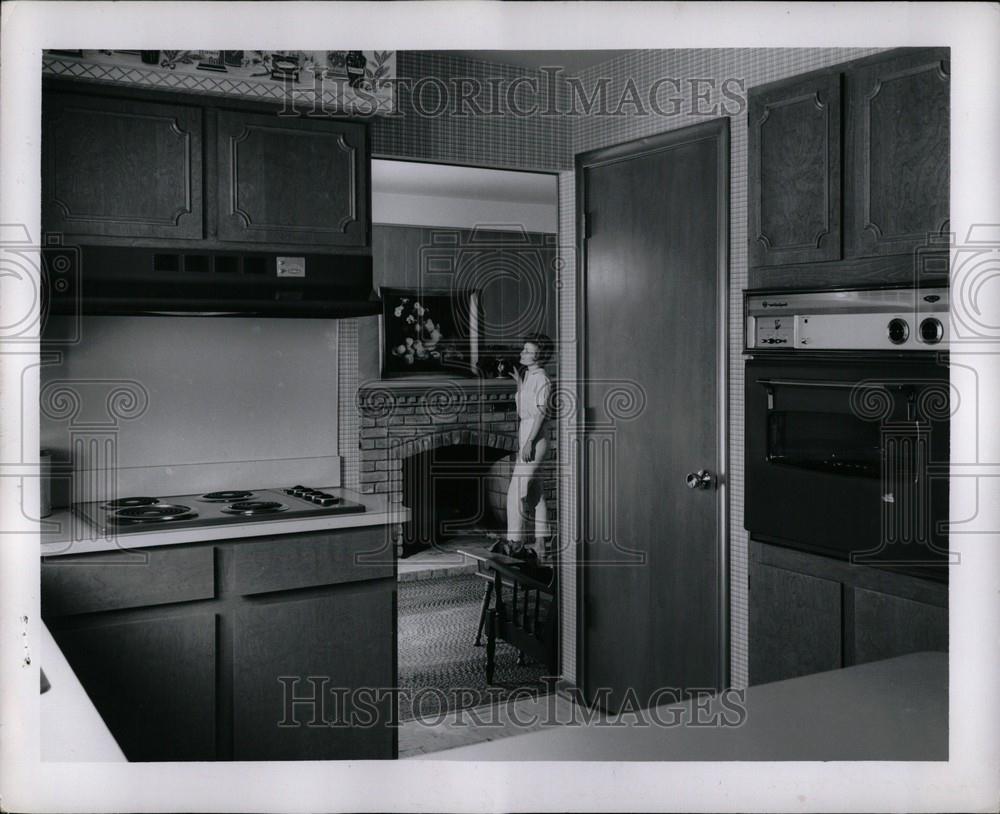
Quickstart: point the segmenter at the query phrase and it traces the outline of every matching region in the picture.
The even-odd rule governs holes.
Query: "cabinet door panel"
[[[854,663],[864,663],[926,650],[948,651],[948,609],[866,589],[853,589],[854,629]]]
[[[841,586],[837,582],[752,562],[750,572],[750,617],[749,621],[750,651],[750,683],[760,684],[833,669],[841,667]]]
[[[71,94],[46,93],[44,97],[43,132],[43,218],[45,230],[76,235],[124,237],[203,238],[202,171],[202,111],[198,107]]]
[[[216,696],[215,615],[206,613],[192,616],[140,620],[113,624],[97,623],[71,629],[53,629],[53,636],[129,761],[176,761],[216,759]]]
[[[906,254],[927,243],[929,236],[947,232],[949,225],[949,66],[947,49],[925,49],[868,65],[848,73],[848,167],[847,250],[851,256]]]
[[[393,698],[386,692],[395,685],[394,580],[382,580],[334,590],[326,595],[253,602],[240,608],[234,616],[234,685],[233,690],[234,760],[271,760],[390,759],[395,757],[395,734],[390,722]]]
[[[841,258],[841,107],[840,74],[834,73],[816,76],[802,82],[751,95],[749,103],[749,144],[750,198],[748,206],[751,266],[759,266],[836,260]]]
[[[286,118],[273,115],[223,111],[218,114],[219,215],[218,230],[219,239],[271,243],[362,246],[368,243],[368,180],[366,130],[363,124],[338,121]]]

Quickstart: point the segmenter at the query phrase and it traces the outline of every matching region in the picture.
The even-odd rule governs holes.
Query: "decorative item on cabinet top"
[[[320,104],[325,112],[365,116],[390,114],[396,109],[393,83],[396,73],[396,51],[234,51],[176,50],[145,51],[131,50],[77,50],[47,50],[43,52],[43,74],[132,85],[280,100],[291,97],[305,104]]]

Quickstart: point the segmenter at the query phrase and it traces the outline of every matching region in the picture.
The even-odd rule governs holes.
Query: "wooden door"
[[[748,201],[750,258],[752,267],[836,260],[841,259],[841,74],[835,72],[817,74],[751,93],[748,101],[749,135],[748,155],[750,195]]]
[[[849,257],[907,254],[926,244],[931,236],[945,234],[949,226],[949,129],[950,95],[948,49],[921,49],[869,64],[847,73],[847,164],[846,249]]]
[[[218,236],[220,240],[282,244],[330,246],[366,246],[369,241],[369,164],[366,126],[361,123],[228,111],[218,112],[218,193],[219,207]]]
[[[580,338],[584,427],[581,482],[582,578],[581,637],[583,690],[591,701],[616,710],[630,691],[643,707],[657,688],[717,688],[728,681],[727,605],[723,483],[725,476],[725,334],[728,266],[728,119],[721,119],[654,137],[577,156],[577,176],[582,239]],[[710,472],[710,488],[688,489],[685,476],[701,469]]]
[[[202,109],[190,105],[158,103],[66,93],[45,93],[43,99],[43,221],[45,230],[73,235],[130,238],[203,238]]]

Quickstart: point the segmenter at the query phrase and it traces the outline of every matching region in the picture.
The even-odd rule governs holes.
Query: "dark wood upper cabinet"
[[[910,284],[927,272],[915,250],[941,251],[932,240],[949,229],[949,75],[948,48],[898,49],[749,90],[748,99],[748,231],[751,287],[808,287],[834,285]]]
[[[751,96],[749,103],[749,161],[751,197],[749,201],[751,266],[838,260],[841,256],[841,80],[839,72],[813,76],[807,80]]]
[[[949,65],[947,49],[928,49],[863,66],[847,74],[848,147],[847,160],[853,171],[848,175],[847,251],[855,257],[908,253],[928,244],[929,237],[946,233],[949,226]]]
[[[238,111],[219,111],[217,140],[219,220],[219,240],[291,244],[362,246],[368,244],[368,167],[365,125],[351,122],[282,117]]]
[[[80,94],[46,93],[43,121],[43,217],[46,231],[77,235],[131,238],[203,238],[203,110],[191,105],[139,101]]]

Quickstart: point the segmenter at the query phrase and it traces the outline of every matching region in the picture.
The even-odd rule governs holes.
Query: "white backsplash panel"
[[[41,376],[41,441],[53,454],[54,468],[64,476],[54,481],[53,503],[60,506],[65,499],[67,469],[90,473],[85,480],[122,495],[139,491],[182,493],[203,489],[280,485],[298,466],[304,479],[330,486],[339,485],[337,322],[330,320],[180,317],[84,317],[80,324],[80,341],[45,354],[51,363],[43,365]],[[55,339],[76,329],[68,318],[53,318],[47,327],[46,339]],[[94,476],[110,469],[116,477]]]

